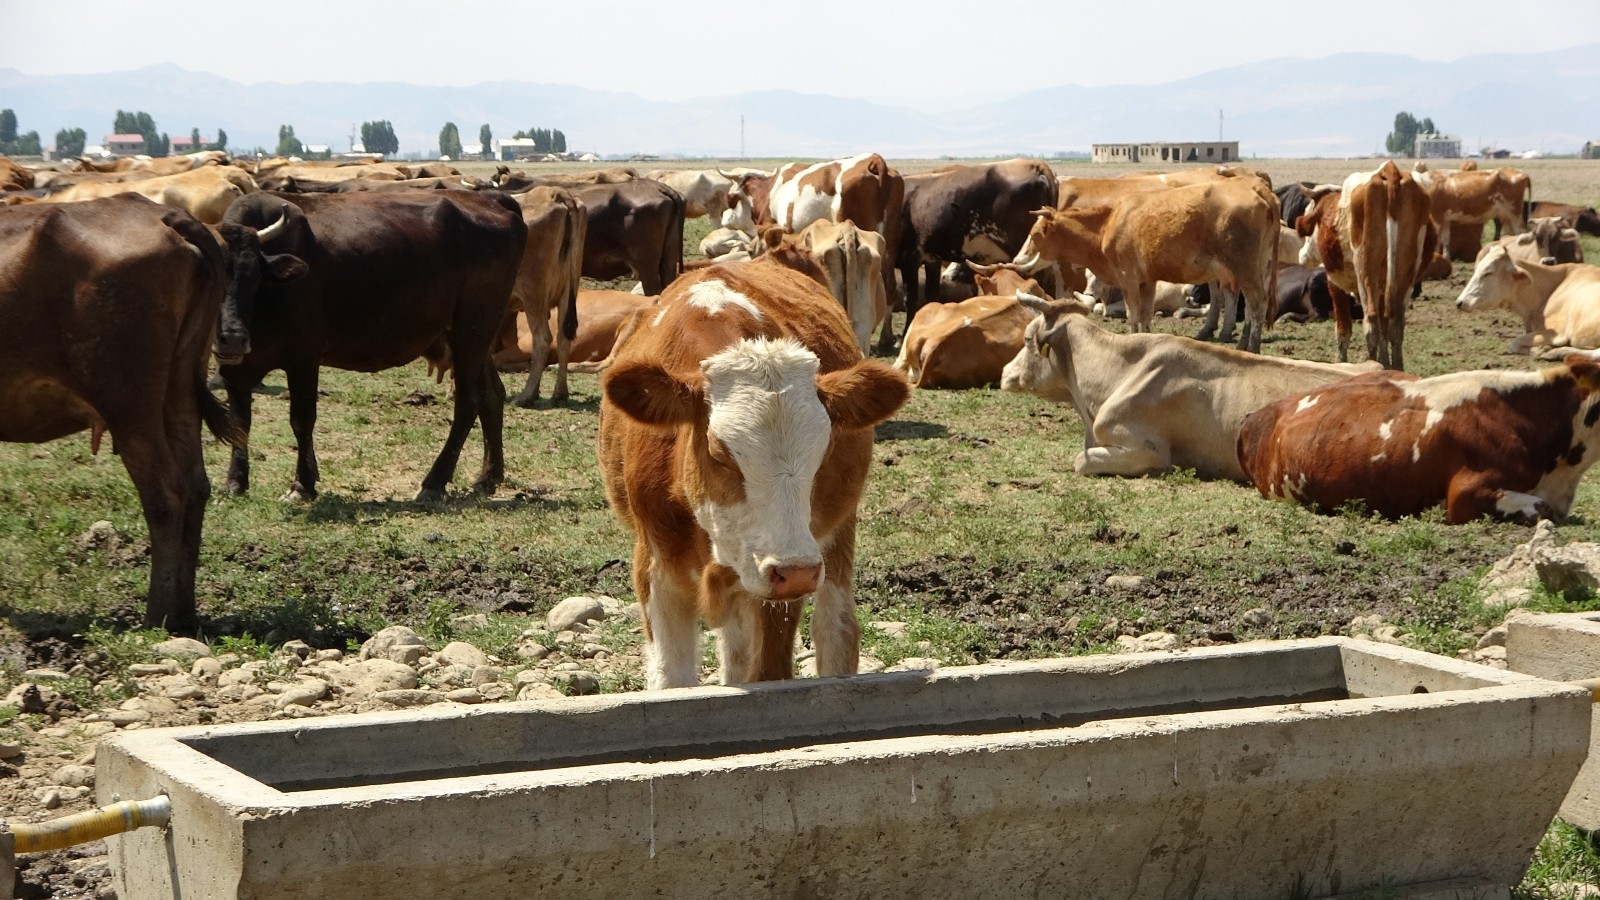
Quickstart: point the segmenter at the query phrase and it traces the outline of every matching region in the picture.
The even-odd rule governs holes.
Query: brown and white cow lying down
[[[1375,369],[1373,365],[1330,364],[1263,356],[1167,334],[1115,334],[1099,327],[1088,318],[1089,305],[1073,300],[1052,302],[1021,294],[1018,299],[1038,314],[1027,328],[1023,347],[1003,371],[1002,390],[1031,393],[1051,401],[1073,403],[1084,421],[1085,449],[1073,463],[1078,474],[1141,476],[1176,468],[1193,468],[1200,477],[1249,481],[1236,456],[1235,437],[1240,423],[1253,411],[1282,397]]]
[[[598,446],[610,507],[635,533],[633,577],[647,635],[647,685],[653,689],[699,684],[698,616],[720,631],[721,679],[726,684],[791,677],[801,600],[815,595],[811,634],[820,675],[856,673],[860,641],[852,587],[857,506],[871,461],[874,425],[892,415],[908,398],[909,387],[899,373],[877,362],[863,361],[844,311],[823,286],[813,264],[806,275],[780,261],[781,251],[753,261],[718,265],[686,274],[669,285],[654,316],[646,316],[603,377]]]
[[[1521,317],[1525,333],[1509,342],[1508,353],[1538,352],[1552,348],[1600,349],[1600,266],[1577,263],[1548,266],[1515,257],[1502,242],[1490,245],[1475,266],[1472,276],[1455,303],[1460,310],[1503,308]]]
[[[1349,380],[1280,401],[1247,417],[1238,435],[1238,456],[1262,495],[1334,512],[1355,501],[1389,518],[1415,515],[1443,503],[1448,523],[1457,524],[1486,516],[1528,523],[1566,516],[1582,475],[1600,454],[1600,362],[1585,354],[1569,354],[1563,365],[1534,372],[1468,371],[1419,380],[1402,373],[1384,372]]]
[[[1582,263],[1584,259],[1578,231],[1560,224],[1562,220],[1555,217],[1532,218],[1528,222],[1528,231],[1521,234],[1507,236],[1485,245],[1478,252],[1474,262],[1481,261],[1492,246],[1503,245],[1514,258],[1534,262],[1551,260],[1555,263]]]

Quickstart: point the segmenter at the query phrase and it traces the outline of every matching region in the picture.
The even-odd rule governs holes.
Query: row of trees
[[[518,131],[513,135],[513,139],[533,139],[535,152],[554,153],[564,153],[568,149],[565,134],[558,129],[534,128],[526,131]],[[458,128],[453,122],[446,122],[439,133],[439,155],[459,160],[465,153]],[[483,124],[479,132],[479,143],[480,153],[483,158],[488,158],[492,155],[491,146],[494,138],[489,124]]]
[[[171,151],[170,135],[158,130],[152,116],[142,111],[126,111],[118,109],[115,116],[112,131],[117,134],[140,134],[145,140],[145,153],[154,156],[167,156]],[[17,117],[12,109],[0,109],[0,155],[38,155],[42,153],[40,136],[35,130],[19,135]],[[366,151],[390,155],[398,153],[400,143],[389,120],[363,122],[360,128],[361,142]],[[560,129],[535,128],[513,134],[514,139],[533,139],[535,151],[562,153],[567,151],[566,137]],[[55,139],[56,153],[61,156],[76,156],[83,153],[88,136],[81,127],[58,130]],[[439,135],[439,153],[452,159],[460,159],[464,152],[458,128],[453,122],[446,122]],[[280,125],[275,153],[284,156],[306,156],[305,146],[295,135],[293,125]],[[191,129],[191,147],[196,150],[227,150],[227,133],[219,127],[215,141],[202,146],[200,129]],[[493,138],[490,124],[483,124],[478,132],[481,155],[488,159]]]
[[[152,156],[167,156],[170,152],[170,140],[167,134],[158,131],[152,117],[146,112],[117,110],[112,127],[115,134],[139,134],[145,139],[145,152]],[[37,130],[18,134],[18,121],[13,109],[0,109],[0,155],[41,155],[44,150]],[[54,144],[57,155],[64,157],[82,155],[87,142],[87,135],[83,128],[63,128],[56,133]],[[219,128],[216,141],[202,146],[198,127],[191,129],[191,145],[193,149],[225,150],[228,138],[225,131]]]

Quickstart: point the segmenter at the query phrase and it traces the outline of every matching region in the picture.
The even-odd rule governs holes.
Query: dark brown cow
[[[1563,220],[1565,227],[1573,228],[1583,235],[1600,236],[1600,214],[1593,206],[1585,207],[1571,204],[1547,201],[1536,201],[1531,204],[1529,216],[1535,218],[1557,217]]]
[[[43,442],[90,428],[95,451],[107,430],[138,492],[150,535],[151,569],[145,624],[189,631],[196,625],[195,576],[205,509],[210,493],[199,436],[202,419],[217,437],[244,451],[245,435],[231,415],[205,388],[206,372],[224,286],[224,259],[211,233],[190,216],[130,194],[78,203],[0,210],[0,441]]]
[[[1056,175],[1045,162],[1035,159],[1015,159],[995,163],[951,168],[945,172],[905,177],[904,212],[896,261],[905,289],[907,322],[912,321],[925,296],[918,286],[918,270],[922,270],[927,293],[935,290],[940,264],[955,262],[999,263],[1012,261],[1022,247],[1035,220],[1032,210],[1056,205],[1058,189]]]
[[[1570,354],[1563,365],[1535,372],[1469,371],[1418,380],[1400,373],[1383,372],[1351,379],[1276,402],[1245,418],[1238,435],[1238,459],[1263,496],[1312,506],[1329,514],[1354,503],[1387,517],[1414,516],[1443,503],[1448,523],[1457,524],[1487,516],[1532,524],[1539,519],[1559,519],[1567,515],[1584,472],[1600,455],[1600,364],[1587,354]]]
[[[317,194],[256,193],[242,198],[229,210],[224,223],[249,226],[230,238],[231,279],[219,331],[225,338],[247,333],[249,353],[220,367],[230,401],[248,432],[251,420],[251,390],[269,370],[283,369],[290,392],[290,420],[299,451],[291,498],[315,497],[318,473],[313,440],[320,366],[374,372],[406,364],[422,356],[450,360],[455,372],[454,414],[447,442],[422,483],[419,500],[441,499],[474,421],[481,422],[485,447],[484,464],[473,488],[490,492],[504,477],[502,438],[504,389],[490,359],[491,346],[505,317],[526,241],[526,228],[518,204],[501,192],[421,191],[389,193]],[[226,490],[238,494],[248,489],[249,456],[237,449],[232,456]],[[255,227],[272,236],[258,241]]]
[[[582,276],[604,281],[631,275],[638,280],[645,294],[656,295],[683,271],[683,230],[685,218],[685,205],[682,196],[669,187],[646,178],[631,181],[570,188],[571,192],[584,206],[588,216],[583,246]]]

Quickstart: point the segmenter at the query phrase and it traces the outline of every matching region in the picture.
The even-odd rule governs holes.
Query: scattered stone
[[[319,679],[313,678],[306,678],[298,684],[291,686],[278,695],[276,699],[276,704],[281,710],[290,706],[311,706],[326,696],[329,691],[329,684]]]
[[[1147,652],[1166,651],[1175,649],[1179,643],[1176,635],[1166,632],[1157,631],[1144,634],[1136,637],[1124,635],[1117,637],[1116,642],[1123,649],[1130,652]]]
[[[546,658],[551,652],[550,648],[536,642],[525,642],[518,645],[515,651],[515,656],[521,661],[534,662]]]
[[[869,625],[891,639],[905,639],[909,629],[908,623],[889,621],[874,621]]]
[[[313,655],[315,651],[310,645],[303,641],[298,639],[285,642],[280,648],[280,652],[291,654],[302,660],[307,659]]]
[[[223,671],[223,663],[212,657],[200,657],[195,660],[191,667],[190,674],[198,683],[213,687],[218,686],[220,677]]]
[[[941,667],[940,660],[928,657],[906,657],[883,671],[890,672],[915,671],[933,671]]]
[[[1114,575],[1106,577],[1104,584],[1108,587],[1129,590],[1141,588],[1147,580],[1145,576],[1133,575]]]
[[[1271,624],[1272,616],[1265,608],[1257,607],[1245,612],[1241,617],[1241,622],[1244,626],[1252,628],[1263,628]]]
[[[334,662],[341,661],[344,656],[344,652],[336,648],[331,648],[316,651],[313,657],[313,662]]]
[[[33,681],[64,680],[70,676],[64,671],[51,668],[37,668],[26,670],[22,676]]]
[[[182,637],[177,637],[151,645],[150,650],[161,657],[171,657],[183,662],[212,656],[211,648],[203,642],[192,638]]]
[[[482,685],[497,682],[503,677],[502,669],[492,665],[484,664],[475,667],[471,673],[470,682],[475,688]]]
[[[460,641],[452,641],[433,655],[443,665],[458,665],[473,668],[488,664],[488,657],[486,653],[472,644]]]
[[[510,695],[511,688],[502,682],[494,682],[477,685],[475,689],[485,700],[494,701],[502,700]]]
[[[591,622],[603,621],[606,615],[604,606],[599,597],[593,596],[577,596],[564,599],[553,607],[548,614],[546,620],[547,627],[552,631],[557,633],[570,630],[576,630],[574,626]]]
[[[362,645],[358,659],[385,658],[411,666],[427,649],[425,641],[409,627],[402,625],[388,626],[375,634]],[[406,647],[420,648],[412,655],[408,653],[395,654],[391,652]],[[410,659],[399,658],[410,655]]]
[[[94,780],[94,771],[92,767],[74,764],[70,764],[58,768],[51,776],[53,782],[64,787],[76,788],[92,784]]]
[[[427,705],[441,702],[446,698],[437,691],[414,689],[381,690],[373,694],[374,699],[401,708]]]
[[[207,694],[202,687],[187,676],[180,675],[165,678],[161,687],[162,696],[176,700],[196,700],[203,699]]]
[[[61,791],[53,787],[42,788],[35,792],[36,799],[40,806],[47,810],[53,810],[59,808],[63,802]]]
[[[0,742],[0,760],[7,760],[15,758],[21,755],[23,751],[20,744],[9,742]]]
[[[478,704],[485,701],[485,697],[475,688],[468,687],[454,690],[445,694],[445,699],[452,702],[467,704]]]
[[[524,684],[518,691],[516,700],[521,701],[551,699],[557,699],[565,696],[561,691],[551,684],[540,681]]]
[[[481,613],[474,613],[455,616],[449,620],[453,627],[464,630],[479,629],[487,627],[488,623],[488,615]]]
[[[585,696],[599,693],[600,683],[597,674],[581,670],[554,673],[551,682],[559,688],[565,687],[564,693],[577,696]]]
[[[249,701],[265,693],[260,687],[252,683],[243,683],[224,686],[218,689],[215,697],[222,702],[236,703]]]
[[[1479,651],[1489,647],[1504,647],[1508,636],[1508,628],[1504,623],[1490,629],[1478,641],[1476,646]]]
[[[160,675],[175,675],[181,673],[182,669],[175,661],[163,661],[158,663],[134,664],[128,666],[128,674],[134,677],[144,677]]]
[[[150,713],[141,709],[133,709],[129,710],[114,710],[104,713],[105,720],[118,728],[126,728],[132,725],[139,724],[149,721],[151,717]]]

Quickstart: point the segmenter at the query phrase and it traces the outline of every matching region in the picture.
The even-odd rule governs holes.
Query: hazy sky
[[[570,84],[669,101],[777,88],[902,102],[1003,93],[1064,84],[1160,83],[1227,66],[1282,56],[1318,57],[1348,51],[1392,52],[1434,61],[1492,52],[1537,52],[1600,41],[1600,3],[1592,0],[1452,0],[1448,3],[1372,0],[1308,3],[1297,0],[1215,0],[1185,5],[1127,0],[1020,2],[1013,0],[931,0],[902,6],[858,0],[808,0],[804,3],[678,4],[637,0],[566,0],[560,3],[475,0],[361,2],[282,0],[266,3],[155,4],[108,0],[20,3],[3,0],[8,37],[0,64],[33,75],[112,72],[166,62],[244,82],[387,81],[464,86],[495,79]]]

